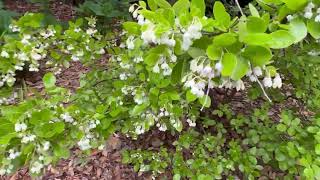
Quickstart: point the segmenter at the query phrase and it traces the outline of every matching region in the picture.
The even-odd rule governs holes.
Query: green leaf
[[[289,30],[292,36],[293,35],[295,38],[294,44],[295,43],[302,41],[307,35],[308,31],[306,26],[303,20],[301,19],[296,18],[291,21],[290,20],[290,25]]]
[[[262,33],[248,33],[250,34],[246,34],[243,39],[243,42],[249,45],[261,46],[265,46],[269,45],[272,41],[272,36],[270,34]]]
[[[283,124],[278,124],[277,126],[277,130],[281,132],[285,132],[287,130],[287,126]]]
[[[204,0],[192,0],[191,3],[191,11],[192,15],[198,15],[196,16],[203,18],[201,17],[205,16],[205,11],[206,7],[205,2]],[[197,9],[199,13],[194,13],[195,11],[195,9]]]
[[[270,61],[272,57],[272,53],[270,49],[265,47],[259,46],[247,46],[242,54],[242,56],[250,60],[253,66],[260,66],[260,67],[264,65]]]
[[[55,123],[48,123],[43,125],[37,126],[34,129],[35,134],[40,137],[45,138],[49,138],[54,136],[55,135],[62,133],[64,130],[65,125],[64,124],[63,122],[59,122]]]
[[[204,96],[200,98],[199,99],[200,104],[204,107],[209,108],[211,105],[211,98],[207,95]]]
[[[227,12],[224,6],[220,1],[216,1],[214,5],[213,10],[214,17],[217,22],[226,28],[228,28],[230,26],[231,18],[229,14]]]
[[[236,66],[233,71],[231,76],[231,80],[232,79],[236,81],[240,79],[244,76],[245,76],[249,68],[249,64],[247,60],[241,57],[237,58],[237,61]]]
[[[138,23],[134,22],[125,22],[122,24],[124,29],[130,34],[132,34],[139,35],[140,33],[140,25]]]
[[[181,79],[184,75],[186,71],[187,65],[187,64],[186,60],[182,59],[183,60],[179,60],[177,64],[174,66],[171,76],[171,83],[174,84],[179,84],[181,81]]]
[[[10,133],[6,135],[2,136],[0,136],[0,145],[8,145],[11,139],[17,136],[17,133],[13,132],[14,133]]]
[[[43,80],[43,81],[45,88],[51,88],[55,87],[56,79],[56,78],[53,73],[48,73],[44,75]]]
[[[235,34],[229,33],[224,33],[220,35],[214,37],[213,42],[214,45],[218,46],[225,47],[229,46],[233,44],[237,41]]]
[[[285,161],[286,160],[286,156],[280,151],[278,150],[279,151],[275,151],[275,157],[277,161]]]
[[[251,16],[247,18],[247,31],[250,33],[263,33],[267,30],[268,24],[261,18],[253,16]]]
[[[299,10],[301,9],[307,4],[308,0],[281,0],[282,2],[286,4],[287,7],[292,10]]]
[[[205,56],[206,52],[203,50],[199,48],[191,47],[190,47],[188,51],[188,53],[193,59],[194,57],[194,59],[199,57],[200,56]]]
[[[320,24],[319,22],[315,22],[312,18],[311,20],[308,20],[307,23],[307,27],[308,31],[313,38],[318,39],[320,38]]]
[[[189,10],[190,4],[189,0],[178,0],[173,6],[173,8],[177,16],[178,16],[183,13],[187,12]]]
[[[158,0],[148,0],[148,5],[152,11],[155,11],[157,9],[157,5],[156,1]]]
[[[249,4],[249,8],[251,15],[256,17],[260,17],[258,10],[250,3]]]
[[[53,119],[53,115],[51,111],[49,110],[51,109],[44,109],[40,111],[36,111],[31,114],[31,117],[29,122],[34,125],[37,125],[42,123],[46,123]]]
[[[160,56],[159,55],[159,54],[152,53],[150,54],[145,58],[144,57],[144,62],[149,66],[154,66],[158,61]]]
[[[149,105],[149,103],[145,103],[143,104],[134,106],[133,110],[131,111],[131,115],[134,116],[138,115],[144,111]]]
[[[221,58],[222,52],[222,48],[217,46],[214,44],[213,44],[209,46],[208,47],[206,51],[207,56],[212,60],[219,60]]]
[[[225,53],[223,57],[221,62],[222,64],[222,70],[221,72],[222,76],[228,76],[232,75],[232,73],[235,68],[237,64],[237,59],[236,55],[235,55],[231,53]]]
[[[314,179],[314,173],[313,169],[308,167],[309,168],[305,168],[303,172],[304,174],[305,177],[306,175],[307,179]]]
[[[180,180],[181,179],[181,175],[180,174],[176,174],[173,176],[173,180]]]
[[[315,153],[318,155],[320,155],[320,144],[317,144],[315,147]]]
[[[196,100],[197,98],[197,96],[190,92],[192,91],[188,90],[186,93],[186,98],[187,102],[192,102]]]
[[[164,8],[171,8],[171,5],[165,0],[154,0],[154,1],[159,7]]]
[[[272,41],[270,42],[268,42],[270,47],[274,49],[280,49],[289,47],[291,45],[295,42],[295,38],[290,32],[283,30],[279,30],[270,34],[272,38]]]
[[[53,151],[55,156],[57,156],[57,157],[66,159],[70,156],[70,152],[69,148],[65,147],[64,147],[61,145],[54,145],[54,151]]]

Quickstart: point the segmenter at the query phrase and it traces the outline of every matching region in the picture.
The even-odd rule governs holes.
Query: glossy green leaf
[[[285,3],[288,8],[292,10],[299,10],[301,9],[307,4],[308,0],[280,0]]]
[[[249,8],[251,15],[256,17],[260,17],[258,10],[250,3],[249,4]]]
[[[262,46],[247,46],[242,54],[242,56],[250,60],[250,61],[255,68],[255,66],[259,66],[261,67],[270,61],[272,57],[272,53],[270,49]]]
[[[205,11],[206,7],[205,2],[204,0],[191,0],[191,13],[195,15],[195,14],[200,17],[203,18],[201,17],[205,16]],[[196,7],[197,10],[198,8],[198,13],[194,13]]]
[[[43,80],[44,85],[46,88],[50,88],[55,87],[56,79],[56,78],[53,73],[48,73],[44,75]]]
[[[215,20],[220,24],[226,28],[230,26],[231,19],[230,15],[226,12],[226,10],[224,6],[220,1],[216,1],[213,8],[213,12]]]
[[[222,56],[222,48],[217,46],[214,44],[213,44],[209,46],[208,47],[206,51],[207,56],[212,60],[219,60]]]
[[[237,60],[236,66],[233,71],[231,76],[231,80],[232,79],[236,81],[241,79],[241,78],[245,76],[248,71],[249,67],[249,64],[247,60],[241,57],[238,57]]]
[[[35,134],[40,137],[45,138],[49,138],[54,136],[55,135],[62,133],[64,130],[65,125],[64,124],[63,122],[59,122],[55,123],[48,123],[40,126],[36,126],[34,130]]]
[[[231,53],[225,53],[223,56],[221,63],[222,63],[222,70],[221,72],[222,76],[231,76],[233,71],[235,68],[237,64],[237,59],[236,55],[235,55]]]
[[[200,98],[199,99],[200,104],[204,107],[209,108],[211,105],[211,98],[208,96],[206,95]]]
[[[148,5],[152,11],[155,11],[157,9],[157,5],[156,0],[148,0],[147,3],[148,1]]]
[[[318,39],[320,38],[320,24],[319,22],[315,22],[312,18],[312,20],[308,20],[307,25],[307,27],[308,31],[313,38]]]
[[[307,35],[308,31],[306,26],[303,20],[301,19],[295,18],[294,20],[290,21],[290,26],[289,30],[292,36],[293,35],[295,38],[294,44],[295,43],[302,41]]]
[[[154,1],[159,7],[164,8],[171,8],[171,5],[165,0],[154,0]]]
[[[186,98],[187,102],[192,102],[196,100],[197,98],[197,96],[193,94],[192,94],[190,90],[189,89],[186,93]]]
[[[270,47],[274,49],[280,49],[289,47],[291,45],[295,42],[295,38],[290,32],[283,30],[279,30],[270,34],[272,38],[272,41],[270,42],[268,42]]]
[[[247,18],[247,31],[250,33],[263,33],[267,30],[268,24],[261,18],[253,16],[251,16]]]
[[[233,44],[237,41],[235,34],[229,33],[224,33],[220,35],[214,37],[213,42],[214,45],[217,46],[225,47],[229,46]]]
[[[174,12],[175,10],[176,15],[178,15],[182,13],[184,13],[188,11],[190,6],[190,1],[188,0],[178,0],[173,6]]]

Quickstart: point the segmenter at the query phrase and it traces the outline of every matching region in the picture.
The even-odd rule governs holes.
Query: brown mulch
[[[74,7],[70,4],[63,3],[63,1],[59,0],[52,0],[50,3],[49,8],[52,14],[59,20],[63,21],[67,21],[73,19],[75,16],[75,12]],[[14,11],[21,14],[22,15],[27,12],[38,12],[41,10],[41,6],[38,4],[33,4],[29,3],[25,0],[5,0],[5,8],[9,10]]]

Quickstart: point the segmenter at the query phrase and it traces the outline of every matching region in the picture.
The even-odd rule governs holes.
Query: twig
[[[259,80],[257,76],[253,73],[256,79],[262,90],[264,94],[264,95],[271,104],[272,101],[269,97],[265,90],[263,85],[262,84]]]
[[[239,9],[242,16],[245,16],[238,1],[239,0],[235,0],[236,3]]]

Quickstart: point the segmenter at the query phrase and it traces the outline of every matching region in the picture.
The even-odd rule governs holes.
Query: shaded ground
[[[59,20],[63,21],[67,21],[71,19],[75,16],[75,11],[72,5],[73,4],[67,4],[60,0],[53,0],[50,2],[49,9],[54,16]],[[6,9],[17,12],[21,14],[23,14],[27,12],[39,12],[40,9],[41,11],[41,6],[39,5],[29,3],[25,0],[5,0],[5,5]]]

